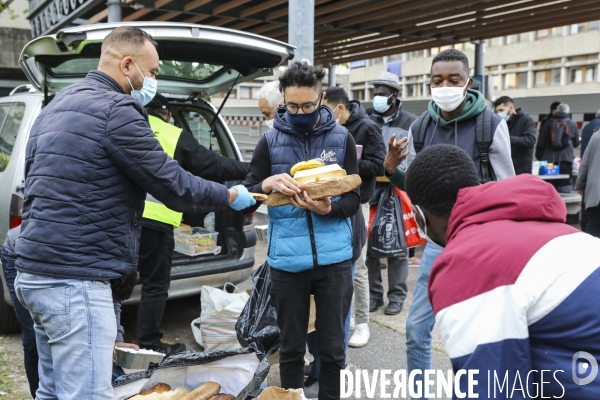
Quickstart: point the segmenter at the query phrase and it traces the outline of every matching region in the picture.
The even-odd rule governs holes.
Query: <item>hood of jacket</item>
[[[350,101],[348,109],[350,116],[347,121],[342,125],[346,126],[351,125],[357,121],[365,118],[369,118],[365,110],[359,101],[354,100]]]
[[[308,132],[297,132],[294,128],[288,121],[288,115],[289,115],[284,107],[278,108],[275,114],[274,127],[280,131],[292,135],[304,137],[306,133],[313,135],[318,135],[331,130],[337,125],[335,117],[332,110],[326,106],[321,106],[319,109],[320,117],[314,129]]]
[[[448,121],[443,118],[439,107],[432,99],[428,105],[428,110],[432,119],[437,120],[439,119],[439,124],[444,125],[472,118],[480,113],[487,107],[484,96],[480,92],[469,89],[466,95],[466,103],[460,113],[455,119]]]
[[[566,223],[566,206],[563,200],[553,186],[534,176],[527,174],[523,174],[500,181],[489,182],[483,185],[461,189],[458,193],[456,202],[450,216],[447,233],[448,242],[455,238],[460,231],[472,225],[477,225],[500,220],[553,222]]]
[[[557,120],[566,119],[570,119],[569,114],[562,112],[558,112],[558,111],[553,115],[552,115],[551,119]]]

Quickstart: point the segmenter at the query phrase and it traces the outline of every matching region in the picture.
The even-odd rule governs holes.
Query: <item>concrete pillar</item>
[[[561,67],[561,76],[560,85],[563,86],[567,85],[568,79],[567,75],[568,71],[566,67],[562,66],[564,67]],[[564,57],[562,57],[561,60],[561,65],[566,65],[564,64],[568,62],[568,58]]]
[[[484,69],[485,59],[484,52],[485,46],[485,41],[480,41],[475,43],[475,52],[474,75],[483,76],[485,73],[485,67]]]
[[[533,61],[529,61],[528,64],[528,69],[527,73],[528,79],[527,88],[530,89],[534,87],[535,81],[534,83],[535,75],[535,74],[533,70],[532,69],[534,65],[534,63]]]
[[[331,87],[335,87],[336,85],[336,67],[334,66],[330,66],[329,69],[328,82],[328,86]]]
[[[117,22],[121,22],[122,20],[122,16],[121,1],[119,0],[107,0],[108,17],[107,19],[109,23]]]
[[[296,47],[294,59],[289,63],[306,59],[313,65],[314,63],[314,31],[315,9],[314,0],[289,0],[288,31],[288,40],[290,44]]]
[[[370,83],[367,81],[365,81],[364,84],[364,90],[365,92],[364,101],[371,101],[370,90],[369,90],[371,87]]]

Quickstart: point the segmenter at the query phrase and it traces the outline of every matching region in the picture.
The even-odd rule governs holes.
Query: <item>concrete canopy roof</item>
[[[600,19],[600,1],[595,0],[461,0],[315,0],[315,37],[314,60],[316,64],[331,65],[436,47],[561,26]],[[197,23],[226,27],[259,34],[286,42],[288,37],[288,0],[124,0],[123,21],[149,20]],[[105,22],[108,14],[105,1],[98,1],[97,6],[88,8],[80,18],[88,19],[87,23]]]

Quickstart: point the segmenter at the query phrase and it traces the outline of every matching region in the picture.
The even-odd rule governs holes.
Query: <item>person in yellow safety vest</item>
[[[168,344],[161,342],[162,334],[160,327],[166,302],[168,297],[174,240],[173,228],[179,226],[182,220],[182,214],[169,209],[148,194],[141,223],[142,227],[138,266],[142,288],[137,324],[138,343],[141,348],[151,349],[168,355],[185,350],[185,345],[180,343]],[[249,164],[221,156],[201,145],[190,132],[174,126],[168,122],[171,118],[168,99],[158,93],[146,107],[150,128],[166,153],[180,164],[183,169],[204,179],[222,183],[226,180],[244,180],[247,174]]]

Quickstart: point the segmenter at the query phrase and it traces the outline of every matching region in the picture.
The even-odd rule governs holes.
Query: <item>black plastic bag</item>
[[[400,201],[391,184],[381,195],[378,206],[367,243],[367,256],[382,258],[395,257],[407,257],[407,252],[406,241],[402,216],[403,215]]]
[[[156,382],[139,382],[142,380],[152,380],[154,375],[162,375],[159,381],[167,383],[174,387],[173,382],[165,378],[169,376],[168,371],[172,370],[175,371],[179,370],[178,374],[186,373],[190,374],[190,367],[202,365],[225,359],[231,357],[256,353],[254,349],[246,348],[227,351],[218,351],[207,353],[202,353],[191,351],[175,354],[166,358],[159,364],[151,364],[149,370],[129,374],[121,377],[112,383],[113,388],[119,388],[119,396],[115,391],[115,398],[127,398],[132,395],[139,393],[139,386],[143,384],[148,385],[152,385]],[[265,380],[269,372],[270,366],[267,358],[262,358],[255,354],[256,366],[255,370],[248,376],[247,381],[240,382],[244,387],[235,399],[237,400],[249,400],[258,397],[261,391],[261,385]],[[127,389],[123,390],[124,386],[128,387],[133,384],[136,388],[133,393],[126,393]],[[174,380],[181,382],[181,376]],[[183,371],[181,367],[186,367]]]
[[[252,277],[254,282],[254,286],[249,299],[238,320],[235,327],[240,344],[244,347],[254,348],[261,357],[267,357],[275,353],[279,348],[279,329],[277,323],[277,314],[275,306],[270,293],[271,280],[270,279],[270,267],[265,262],[260,268],[253,273]]]

